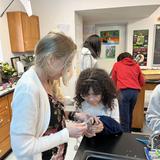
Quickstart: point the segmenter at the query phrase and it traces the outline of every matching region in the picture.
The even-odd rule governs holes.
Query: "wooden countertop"
[[[5,90],[0,91],[0,97],[1,97],[5,95],[14,91],[15,87],[14,85],[14,87],[10,87],[5,89]]]
[[[148,79],[151,80],[160,80],[160,70],[156,69],[142,69],[142,73],[143,73],[145,79],[148,80]]]

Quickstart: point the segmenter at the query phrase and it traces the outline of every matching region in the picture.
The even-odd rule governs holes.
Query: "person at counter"
[[[84,43],[83,46],[81,53],[80,63],[80,67],[81,71],[82,71],[88,68],[94,68],[96,67],[97,69],[97,60],[100,56],[101,50],[101,44],[100,37],[98,35],[94,34],[90,36],[89,36]]]
[[[160,84],[158,85],[157,85],[155,89],[152,92],[152,93],[149,103],[146,115],[146,123],[148,127],[152,129],[153,132],[160,132]]]
[[[73,123],[72,126],[65,126],[65,118],[64,107],[62,103],[56,99],[56,98],[52,93],[52,82],[62,77],[64,83],[65,85],[68,76],[67,75],[70,71],[72,67],[72,61],[74,57],[76,49],[76,46],[72,40],[63,34],[59,33],[55,33],[51,32],[39,41],[35,48],[35,66],[31,67],[29,70],[24,73],[18,82],[15,89],[12,104],[12,116],[10,132],[11,140],[11,144],[12,148],[17,160],[33,160],[64,159],[67,147],[67,143],[70,137],[80,137],[86,131],[87,127],[85,123]],[[78,119],[82,120],[86,118],[86,114],[75,113],[77,114],[73,115]]]
[[[119,123],[119,107],[117,97],[116,89],[114,86],[112,81],[106,71],[102,69],[93,68],[89,68],[81,72],[77,81],[76,86],[75,101],[77,109],[80,112],[84,112],[92,116],[98,116],[100,120],[100,122],[89,126],[89,129],[84,134],[88,137],[96,136],[97,133],[101,133],[107,135],[123,133],[121,127]]]
[[[111,75],[112,75],[112,78],[117,88],[120,92],[120,100],[119,104],[120,112],[120,118],[122,127],[125,133],[126,132],[131,132],[132,120],[132,116],[135,104],[136,104],[138,94],[141,88],[144,84],[144,78],[140,68],[134,59],[133,61],[133,59],[131,54],[127,52],[123,52],[125,53],[121,53],[117,58],[117,62],[114,64]]]

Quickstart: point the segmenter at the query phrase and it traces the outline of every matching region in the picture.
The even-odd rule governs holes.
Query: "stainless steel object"
[[[143,160],[145,159],[137,158],[135,154],[135,157],[130,157],[126,155],[127,156],[113,154],[105,153],[96,152],[94,151],[95,152],[87,150],[83,153],[83,156],[81,160]]]
[[[160,149],[160,131],[156,131],[151,135],[150,140],[151,149]]]

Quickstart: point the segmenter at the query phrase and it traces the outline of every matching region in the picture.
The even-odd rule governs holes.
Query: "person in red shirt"
[[[134,107],[136,103],[138,94],[141,88],[144,84],[144,78],[140,68],[134,59],[133,61],[133,59],[131,54],[127,52],[123,52],[125,53],[121,53],[117,58],[117,62],[114,64],[111,75],[112,75],[112,79],[120,93],[120,102],[119,100],[120,114],[121,124],[124,131],[125,132],[131,132],[132,120],[132,115]]]

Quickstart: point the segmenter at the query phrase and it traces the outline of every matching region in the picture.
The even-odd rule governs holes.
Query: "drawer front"
[[[10,114],[9,109],[7,106],[6,109],[2,112],[0,114],[0,128],[4,126],[6,124],[10,122]]]
[[[8,94],[8,99],[9,103],[11,103],[13,96],[13,92]]]
[[[7,123],[7,124],[0,128],[0,144],[3,140],[4,142],[4,138],[5,140],[8,136],[9,138],[10,132],[10,123]]]
[[[2,96],[4,97],[0,97],[0,111],[1,113],[4,109],[5,111],[5,109],[8,105],[8,101],[7,96]]]
[[[8,102],[10,114],[10,117],[12,117],[12,113],[11,104],[13,96],[13,92],[9,94],[8,95]]]
[[[2,142],[0,144],[0,160],[2,156],[8,151],[9,151],[10,147],[11,149],[10,142],[10,138],[9,137],[7,138]]]

